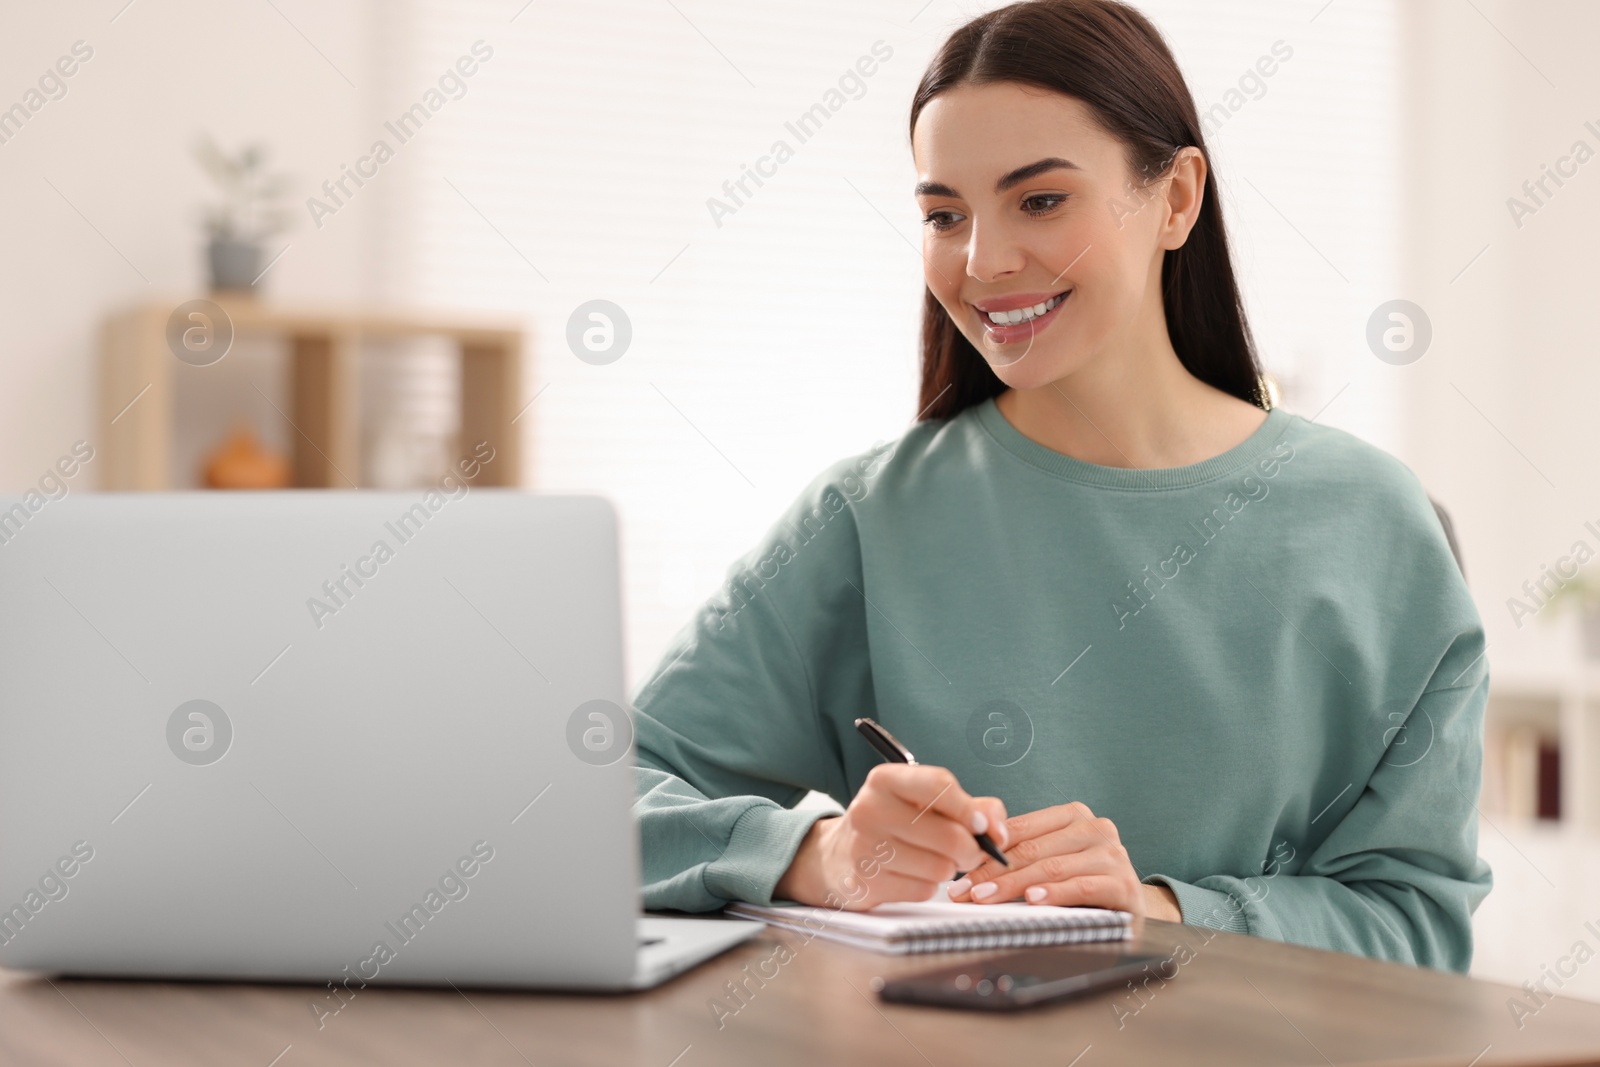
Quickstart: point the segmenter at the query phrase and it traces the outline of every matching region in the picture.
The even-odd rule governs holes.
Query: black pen
[[[884,728],[870,718],[863,717],[854,719],[855,727],[875,750],[890,762],[914,765],[918,762],[909,750]],[[1009,867],[1009,862],[987,833],[976,833],[975,839],[982,850],[1004,866]]]

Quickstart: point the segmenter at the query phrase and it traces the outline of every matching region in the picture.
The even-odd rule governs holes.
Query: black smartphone
[[[1060,948],[1036,948],[894,979],[874,979],[872,986],[885,1001],[1002,1011],[1021,1009],[1087,993],[1146,975],[1165,963],[1165,957],[1121,952],[1099,952]]]

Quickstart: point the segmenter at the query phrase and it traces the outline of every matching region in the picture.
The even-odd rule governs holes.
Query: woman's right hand
[[[973,835],[989,831],[999,848],[1006,848],[1006,813],[1003,803],[996,797],[972,797],[962,789],[949,769],[929,765],[881,764],[873,768],[843,815],[824,818],[813,824],[773,892],[773,898],[849,910],[863,910],[881,902],[927,900],[940,882],[981,865],[985,858]]]

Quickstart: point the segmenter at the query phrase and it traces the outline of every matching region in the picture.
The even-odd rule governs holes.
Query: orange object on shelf
[[[268,489],[288,487],[291,483],[290,465],[286,458],[263,448],[250,426],[239,426],[211,455],[206,462],[203,474],[203,482],[208,488],[225,489]]]

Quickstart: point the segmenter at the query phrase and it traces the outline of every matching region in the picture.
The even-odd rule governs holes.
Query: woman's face
[[[1105,349],[1140,345],[1152,326],[1165,335],[1159,281],[1163,249],[1180,246],[1189,226],[1168,201],[1169,179],[1136,187],[1121,144],[1100,126],[1086,106],[1073,97],[1013,83],[962,85],[931,100],[919,115],[912,139],[918,175],[917,200],[925,220],[923,250],[927,285],[955,323],[1007,385],[1020,390],[1048,385],[1079,369]],[[1181,169],[1192,186],[1196,165],[1203,186],[1203,164],[1197,151],[1186,148]]]

